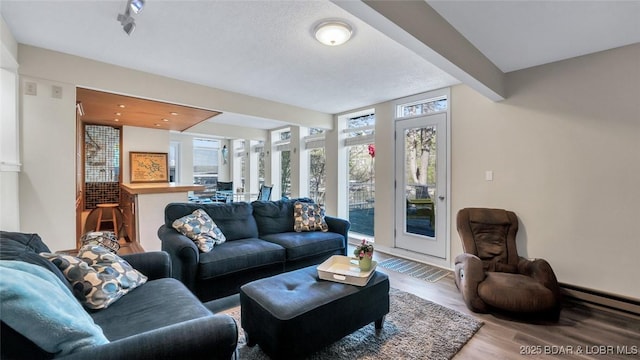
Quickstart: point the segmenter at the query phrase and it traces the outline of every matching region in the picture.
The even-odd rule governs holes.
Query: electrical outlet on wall
[[[37,95],[37,84],[36,82],[26,81],[25,84],[25,95],[33,95],[33,96]]]

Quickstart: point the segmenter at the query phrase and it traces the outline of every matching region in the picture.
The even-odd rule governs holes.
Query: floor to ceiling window
[[[272,132],[272,175],[274,180],[278,179],[278,184],[274,188],[274,193],[272,198],[289,197],[291,196],[291,155],[290,151],[291,133],[289,128],[282,129]]]
[[[347,161],[349,178],[349,201],[348,205],[349,211],[349,219],[351,223],[351,231],[357,233],[369,236],[374,236],[375,190],[375,173],[374,169],[375,157],[375,115],[372,110],[364,114],[359,114],[348,119],[347,123],[345,144],[348,148],[348,157]]]
[[[254,145],[252,147],[252,151],[258,152],[258,186],[265,185],[265,160],[264,141],[259,141]],[[267,186],[271,186],[271,184],[266,184]]]
[[[309,135],[305,137],[305,148],[308,152],[309,158],[309,175],[308,179],[309,183],[309,197],[319,204],[324,205],[325,201],[326,179],[326,159],[324,143],[325,129],[311,128],[309,130]]]
[[[246,166],[247,164],[245,144],[245,140],[233,140],[234,154],[234,158],[235,158],[233,170],[234,189],[237,193],[241,193],[248,192],[248,184],[246,183],[247,175],[247,171]],[[244,196],[237,199],[244,200]],[[238,172],[239,177],[235,176]]]

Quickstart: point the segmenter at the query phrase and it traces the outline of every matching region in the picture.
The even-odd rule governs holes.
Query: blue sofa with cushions
[[[346,255],[348,234],[350,224],[348,220],[324,215],[325,231],[295,231],[294,208],[296,203],[314,205],[312,199],[305,198],[273,201],[238,202],[223,204],[218,203],[210,204],[176,203],[168,204],[165,209],[165,223],[158,229],[158,235],[162,243],[162,250],[167,252],[171,257],[174,277],[184,283],[199,298],[205,302],[238,293],[241,286],[251,281],[281,273],[321,263],[332,255]],[[174,221],[189,215],[199,209],[204,210],[215,223],[226,239],[223,243],[215,245],[211,251],[205,253],[201,251],[192,239],[173,228]]]
[[[146,279],[106,307],[98,310],[85,308],[78,300],[78,285],[86,294],[87,285],[71,284],[67,279],[70,275],[60,270],[62,256],[54,256],[37,234],[31,234],[0,231],[0,287],[2,292],[0,359],[7,359],[146,359],[231,359],[235,354],[238,332],[236,321],[227,315],[213,314],[182,284],[171,277],[170,257],[165,252],[152,252],[114,257],[118,264],[129,265]],[[101,298],[103,294],[97,294],[95,300]],[[88,284],[91,290],[96,284]]]

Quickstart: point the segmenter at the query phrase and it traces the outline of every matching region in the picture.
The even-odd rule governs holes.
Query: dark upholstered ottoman
[[[241,323],[249,347],[259,343],[262,350],[272,358],[299,358],[334,342],[368,324],[374,321],[376,329],[382,328],[384,316],[389,312],[389,281],[386,274],[375,272],[368,284],[362,287],[318,279],[317,266],[312,266],[302,269],[251,282],[242,286],[240,290],[241,314]]]

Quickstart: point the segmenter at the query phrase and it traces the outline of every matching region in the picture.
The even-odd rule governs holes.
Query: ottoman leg
[[[375,321],[375,329],[382,329],[384,322],[384,316]]]

